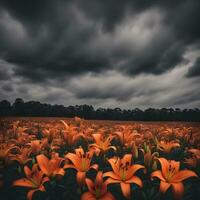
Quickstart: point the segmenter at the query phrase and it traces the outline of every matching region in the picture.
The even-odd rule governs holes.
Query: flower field
[[[72,119],[50,118],[4,118],[0,120],[0,199],[33,200],[39,199],[46,200],[64,200],[70,199],[93,200],[97,199],[102,200],[126,199],[137,200],[156,200],[161,199],[168,200],[173,199],[178,200],[183,199],[187,200],[200,199],[200,123],[170,122],[146,122],[92,121],[84,120],[76,117]]]

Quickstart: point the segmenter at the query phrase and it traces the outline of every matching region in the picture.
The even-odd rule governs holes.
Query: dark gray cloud
[[[186,104],[176,98],[176,94],[182,98],[184,88],[190,96],[186,101],[191,102],[198,99],[196,95],[193,100],[192,92],[198,84],[193,82],[193,77],[199,75],[199,59],[197,53],[200,45],[200,27],[198,23],[200,16],[200,0],[178,0],[174,1],[144,0],[98,0],[43,0],[39,1],[31,0],[0,0],[0,68],[1,96],[10,99],[10,93],[14,97],[21,95],[27,99],[33,98],[44,101],[66,103],[56,98],[70,99],[68,103],[88,103],[109,106],[116,105],[120,102],[122,106],[128,107],[135,103],[143,106],[152,104],[167,105]],[[179,90],[183,92],[179,94],[164,81],[165,85],[159,86],[163,75],[166,79],[172,73],[181,67],[184,69]],[[170,89],[174,91],[164,98],[159,94]],[[151,101],[151,94],[155,95],[159,100]],[[148,82],[150,75],[155,81]],[[134,79],[143,81],[134,82]]]
[[[18,75],[23,76],[36,81],[41,81],[53,77],[56,73],[60,76],[64,74],[76,74],[88,72],[100,72],[106,69],[110,70],[114,68],[128,74],[150,73],[159,74],[173,68],[178,64],[184,61],[183,56],[186,50],[187,45],[199,39],[200,33],[197,19],[200,18],[199,9],[200,4],[197,0],[176,1],[176,4],[172,1],[119,1],[117,4],[114,0],[102,1],[63,1],[43,0],[39,2],[31,0],[25,1],[1,0],[1,7],[0,40],[1,44],[0,56],[7,61],[17,65],[15,72]]]
[[[188,69],[187,77],[193,77],[200,76],[200,57],[198,57],[195,62],[193,66],[191,66],[189,70]]]

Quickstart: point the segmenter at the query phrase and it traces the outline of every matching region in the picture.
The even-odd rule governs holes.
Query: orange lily
[[[54,137],[55,131],[56,130],[50,129],[46,129],[48,128],[44,129],[42,133],[45,138],[47,138],[49,143],[51,143]]]
[[[91,180],[87,178],[86,179],[85,181],[87,186],[89,190],[89,191],[84,193],[81,197],[81,200],[115,200],[114,196],[109,192],[107,190],[107,186],[106,182],[103,182],[103,175],[102,171],[99,171],[97,174],[96,178],[94,182]]]
[[[41,141],[42,140],[35,140],[31,141],[28,145],[30,145],[31,151],[34,155],[36,155],[40,153],[42,149],[43,145]]]
[[[11,160],[15,160],[19,162],[21,165],[25,165],[28,161],[33,160],[29,157],[31,152],[29,148],[23,148],[21,149],[20,150],[20,154],[16,154],[11,156]]]
[[[66,156],[66,158],[70,160],[73,163],[71,164],[65,164],[64,167],[65,169],[69,168],[73,168],[77,170],[77,173],[76,178],[79,185],[84,185],[85,183],[86,172],[92,168],[96,170],[98,170],[98,166],[97,164],[91,165],[91,161],[94,153],[94,151],[90,151],[85,153],[83,149],[81,147],[77,149],[75,149],[75,154],[73,153],[68,153]]]
[[[136,142],[133,142],[132,147],[131,151],[132,149],[132,153],[134,158],[138,159],[139,154],[138,149],[138,148],[135,143]]]
[[[160,150],[166,153],[170,153],[173,148],[180,147],[180,144],[176,142],[169,142],[161,141],[160,143],[159,141],[158,147]]]
[[[52,154],[52,158],[50,159],[48,159],[45,155],[41,154],[36,157],[38,164],[43,173],[49,177],[53,177],[57,175],[59,175],[63,176],[65,173],[64,169],[61,166],[61,165],[64,160],[63,158],[59,157],[57,153],[53,153],[55,154]]]
[[[192,153],[196,158],[197,156],[197,159],[200,159],[200,150],[198,149],[191,148],[193,149],[189,149],[188,152]]]
[[[117,150],[115,146],[111,146],[111,141],[113,138],[114,137],[110,136],[105,139],[102,134],[98,133],[92,135],[95,141],[95,143],[94,144],[90,144],[89,147],[89,148],[94,149],[94,150],[98,156],[100,152],[101,154],[102,152],[102,154],[109,150],[109,149],[113,149],[115,151]]]
[[[199,149],[195,149],[194,148],[190,149],[187,151],[193,155],[189,158],[186,158],[184,162],[185,163],[195,168],[199,166],[200,166],[200,151]]]
[[[12,155],[11,152],[13,149],[18,149],[18,147],[16,146],[5,143],[1,143],[0,146],[0,169],[5,167],[3,166],[8,163],[7,162],[9,161],[9,159],[11,156]]]
[[[133,183],[134,183],[140,187],[144,186],[143,185],[141,179],[137,176],[135,176],[135,173],[140,169],[144,169],[144,166],[137,164],[131,164],[132,156],[131,154],[126,154],[122,159],[118,158],[114,159],[114,158],[109,159],[108,161],[110,164],[113,170],[114,171],[111,171],[104,173],[103,177],[110,177],[106,180],[107,184],[116,183],[120,183],[121,189],[124,196],[128,199],[130,199],[130,184]]]
[[[132,142],[135,138],[140,137],[142,136],[136,132],[137,131],[133,132],[130,130],[126,128],[123,129],[125,130],[115,132],[116,137],[118,137],[122,146],[129,147],[132,145]]]
[[[30,169],[26,166],[25,165],[24,170],[26,177],[26,178],[19,179],[14,181],[12,185],[14,186],[18,186],[27,187],[31,189],[27,194],[27,199],[30,200],[32,199],[34,193],[39,190],[40,191],[44,192],[45,190],[44,186],[43,184],[48,181],[50,180],[48,179],[50,178],[42,176],[44,175],[43,172],[38,170],[38,167],[37,164],[33,165],[32,169]]]
[[[186,170],[179,170],[180,168],[180,162],[172,160],[169,161],[164,158],[160,158],[158,159],[161,165],[161,170],[154,171],[151,175],[151,177],[155,177],[161,180],[160,185],[160,190],[163,194],[164,193],[172,186],[174,198],[177,199],[181,199],[182,196],[184,192],[184,186],[182,182],[182,181],[191,177],[197,177],[196,173],[190,170],[184,169]]]
[[[86,137],[82,134],[84,133],[79,132],[81,133],[77,132],[76,128],[77,130],[77,127],[72,125],[68,125],[65,121],[61,120],[60,120],[63,124],[65,126],[65,130],[62,133],[63,140],[66,142],[67,146],[71,147],[73,145],[81,138],[85,138]]]

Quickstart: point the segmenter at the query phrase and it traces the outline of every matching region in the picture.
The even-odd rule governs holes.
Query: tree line
[[[54,105],[43,103],[36,101],[30,101],[24,102],[24,100],[20,98],[17,98],[12,105],[8,100],[4,100],[0,101],[0,117],[11,116],[26,116],[49,117],[73,117],[77,116],[86,119],[90,119],[113,120],[125,120],[148,121],[200,121],[200,108],[190,109],[168,108],[159,108],[161,109],[150,108],[143,110],[136,108],[132,109],[108,108],[100,108],[94,109],[94,107],[90,105],[84,105],[68,106],[66,107],[62,105]]]

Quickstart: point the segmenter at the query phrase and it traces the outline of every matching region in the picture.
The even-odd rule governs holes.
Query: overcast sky
[[[89,104],[98,107],[144,108],[151,107],[170,107],[191,108],[200,107],[200,27],[199,23],[200,15],[200,0],[194,0],[39,0],[0,0],[0,100],[6,99],[12,102],[19,96],[26,101],[35,100],[47,103],[68,105]]]

